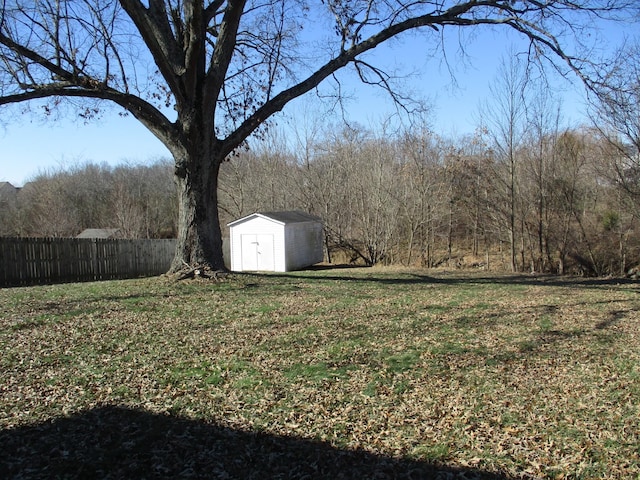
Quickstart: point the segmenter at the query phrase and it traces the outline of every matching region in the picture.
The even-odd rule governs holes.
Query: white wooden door
[[[242,271],[273,271],[275,266],[274,260],[273,239],[273,234],[241,234]]]

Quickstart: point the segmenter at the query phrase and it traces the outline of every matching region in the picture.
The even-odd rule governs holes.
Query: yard
[[[231,275],[221,282],[158,278],[20,288],[0,290],[0,478],[388,478],[640,478],[640,284],[629,281],[374,268],[347,268],[261,275]]]

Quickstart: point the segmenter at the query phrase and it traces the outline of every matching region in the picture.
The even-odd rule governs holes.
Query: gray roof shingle
[[[285,224],[312,222],[321,222],[321,218],[301,211],[277,211],[275,212],[257,212],[229,223],[228,225],[232,226],[254,216],[259,216],[268,218],[280,223]]]

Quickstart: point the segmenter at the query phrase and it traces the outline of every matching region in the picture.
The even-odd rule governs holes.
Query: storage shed
[[[303,268],[323,261],[323,230],[320,218],[300,211],[283,211],[279,212],[258,212],[234,221],[228,224],[230,231],[230,268],[234,271],[265,271],[284,272]]]

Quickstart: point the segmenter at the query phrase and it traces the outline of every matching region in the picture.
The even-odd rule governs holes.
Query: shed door
[[[275,270],[273,243],[273,234],[241,234],[242,271],[271,271]]]

